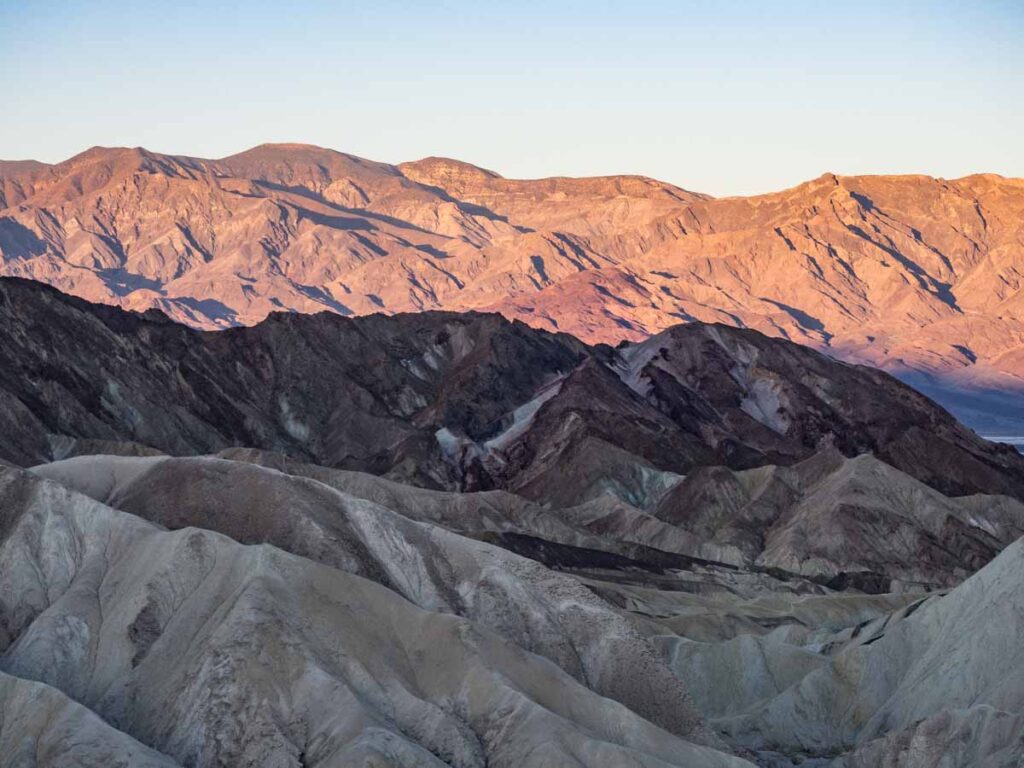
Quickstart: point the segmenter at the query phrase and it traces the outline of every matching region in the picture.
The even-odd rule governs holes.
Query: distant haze
[[[919,172],[951,178],[982,171],[1024,177],[1024,9],[1016,2],[861,3],[844,7],[814,3],[563,2],[477,3],[452,2],[298,3],[207,3],[194,0],[167,4],[69,0],[54,4],[0,2],[0,57],[4,118],[0,123],[0,158],[59,161],[90,145],[144,146],[163,152],[218,158],[265,141],[310,142],[392,162],[436,155],[459,157],[511,177],[640,173],[715,195],[773,191],[829,171],[842,174]]]

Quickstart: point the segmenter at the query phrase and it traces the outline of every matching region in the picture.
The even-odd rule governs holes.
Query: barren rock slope
[[[541,766],[559,764],[626,766],[746,766],[724,752],[684,740],[713,741],[696,714],[670,721],[676,736],[610,699],[599,696],[546,659],[513,645],[488,629],[443,610],[423,610],[386,587],[341,568],[318,564],[268,545],[246,547],[220,534],[193,528],[168,531],[18,470],[0,470],[2,618],[5,634],[0,663],[4,672],[57,687],[120,729],[183,764],[201,766],[258,764],[265,766]],[[387,543],[396,515],[368,508],[362,515],[376,520],[377,541]],[[407,565],[441,566],[428,549],[406,549]],[[492,547],[465,540],[485,566]],[[616,672],[606,665],[582,678]],[[685,694],[667,699],[685,707]],[[682,683],[668,674],[661,684]]]
[[[767,464],[792,464],[832,445],[848,457],[868,452],[947,494],[1002,493],[1024,499],[1024,459],[1012,449],[983,441],[929,400],[877,370],[840,363],[799,345],[724,326],[682,325],[631,347],[589,347],[565,334],[550,334],[494,315],[438,313],[357,318],[276,314],[257,326],[217,332],[196,332],[156,314],[140,315],[67,297],[38,283],[0,277],[0,456],[25,466],[69,454],[68,439],[130,440],[173,454],[209,453],[234,446],[270,449],[329,466],[368,471],[430,487],[468,489],[503,488],[566,507],[610,491],[642,507],[679,474],[701,465],[725,465],[740,469]]]

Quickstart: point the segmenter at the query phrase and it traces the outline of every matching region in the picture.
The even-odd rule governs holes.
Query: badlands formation
[[[696,320],[749,328],[819,348],[838,358],[879,366],[911,382],[987,434],[1024,434],[1024,412],[1018,395],[1024,384],[1024,180],[982,174],[949,181],[920,176],[821,177],[788,190],[753,197],[715,199],[641,176],[516,181],[459,161],[434,158],[392,166],[306,145],[266,145],[219,160],[163,155],[141,149],[91,149],[58,165],[0,161],[0,271],[49,283],[67,293],[136,310],[155,308],[198,329],[257,324],[270,312],[394,313],[432,309],[497,311],[541,329],[569,332],[587,343],[637,341],[682,322]]]
[[[749,329],[695,322],[612,348],[490,314],[441,312],[353,317],[276,313],[250,327],[197,331],[153,310],[138,314],[72,297],[40,283],[0,277],[0,763],[16,766],[269,766],[273,768],[551,767],[700,768],[1017,768],[1024,752],[1024,455],[978,437],[924,396],[888,375]]]

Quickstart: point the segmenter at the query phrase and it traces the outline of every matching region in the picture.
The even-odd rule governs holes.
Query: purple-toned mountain
[[[1024,458],[1010,448],[983,441],[931,401],[878,369],[841,363],[798,344],[723,325],[682,324],[636,344],[589,346],[567,334],[552,334],[494,314],[433,312],[344,318],[334,314],[274,314],[255,326],[204,333],[172,322],[156,311],[141,315],[71,297],[37,282],[0,277],[0,458],[26,465],[59,457],[71,439],[133,441],[173,454],[204,454],[238,445],[280,451],[315,463],[382,474],[430,487],[470,490],[499,487],[566,505],[591,495],[596,484],[616,483],[641,498],[649,493],[665,472],[684,473],[696,466],[719,464],[741,469],[768,464],[791,464],[829,447],[851,457],[867,452],[946,493],[1006,493],[1024,499]]]

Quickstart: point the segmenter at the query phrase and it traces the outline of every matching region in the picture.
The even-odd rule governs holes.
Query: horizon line
[[[976,171],[949,178],[921,171],[842,173],[827,170],[817,175],[789,185],[760,192],[738,193],[716,195],[698,190],[649,174],[634,172],[597,173],[584,175],[556,174],[537,176],[509,176],[482,165],[450,156],[429,154],[419,158],[395,162],[375,159],[331,147],[305,142],[287,141],[259,143],[220,157],[210,157],[194,154],[155,150],[139,145],[92,145],[63,159],[53,162],[31,158],[0,158],[0,163],[34,163],[49,168],[54,168],[94,151],[139,151],[161,156],[208,162],[221,162],[263,148],[309,149],[330,152],[368,162],[394,167],[431,160],[443,160],[472,167],[507,181],[520,182],[537,182],[556,179],[584,180],[589,179],[633,178],[646,179],[671,186],[684,191],[720,200],[724,199],[758,197],[787,191],[826,178],[912,178],[917,177],[940,181],[954,182],[977,177],[995,177],[1005,181],[1024,182],[1024,176],[1014,176],[994,171]]]

